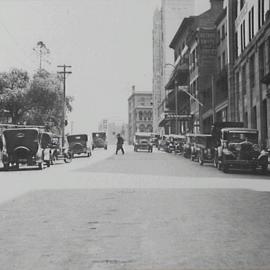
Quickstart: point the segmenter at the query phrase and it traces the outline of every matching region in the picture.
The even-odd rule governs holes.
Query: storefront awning
[[[190,114],[177,114],[179,115],[172,113],[164,113],[162,117],[160,122],[159,123],[159,127],[161,127],[165,126],[166,123],[172,120],[176,120],[189,121],[192,119],[192,115]]]

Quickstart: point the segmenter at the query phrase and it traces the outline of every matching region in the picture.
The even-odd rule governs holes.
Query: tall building
[[[184,19],[171,42],[170,48],[174,49],[174,68],[166,84],[167,96],[167,106],[173,115],[165,115],[161,123],[165,128],[168,133],[172,132],[177,134],[186,132],[187,130],[193,132],[209,132],[212,124],[214,115],[213,108],[214,75],[216,71],[217,48],[216,45],[216,21],[223,11],[223,0],[210,0],[210,9],[203,13],[197,16],[191,16]],[[224,55],[222,50],[222,56],[226,57],[226,51]]]
[[[184,18],[187,14],[192,15],[195,9],[194,0],[162,0],[161,6],[161,10],[156,10],[154,14],[153,27],[153,99],[153,114],[154,112],[153,121],[154,131],[157,132],[160,119],[165,110],[166,110],[165,105],[166,105],[165,98],[166,98],[165,91],[165,86],[170,76],[173,67],[171,66],[174,61],[174,56],[173,51],[168,47],[176,31]],[[164,129],[162,129],[160,133],[164,133]]]
[[[237,15],[234,26],[234,30],[236,37],[236,53],[234,67],[234,76],[235,80],[234,87],[234,108],[232,116],[233,119],[244,122],[245,126],[251,128],[255,128],[259,130],[259,139],[261,144],[270,146],[270,94],[269,90],[270,80],[270,22],[269,0],[243,0],[237,2]]]
[[[153,22],[153,30],[152,34],[153,42],[153,80],[152,85],[153,89],[153,129],[156,134],[158,132],[158,128],[159,116],[158,109],[162,101],[162,74],[163,70],[162,65],[163,61],[161,60],[163,59],[162,52],[162,40],[161,17],[161,11],[157,8],[154,13]]]
[[[133,86],[132,89],[132,93],[128,100],[128,111],[129,115],[128,120],[128,138],[129,144],[133,144],[133,139],[136,132],[153,132],[153,120],[152,97],[152,92],[136,92],[135,90],[135,86]]]

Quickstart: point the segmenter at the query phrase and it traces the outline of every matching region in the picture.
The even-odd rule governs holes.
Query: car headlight
[[[254,144],[253,146],[253,150],[257,152],[260,152],[260,148],[258,144]]]

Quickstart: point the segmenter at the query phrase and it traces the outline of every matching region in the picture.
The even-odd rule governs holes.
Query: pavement
[[[133,153],[130,147],[125,155],[114,155],[112,148],[107,151],[94,151],[93,157],[75,159],[70,165],[62,163],[42,171],[24,169],[19,171],[0,172],[0,269],[9,270],[19,270],[106,269],[158,269],[195,269],[270,269],[270,177],[263,175],[237,171],[227,175],[209,165],[203,167],[180,156],[156,151],[152,154],[144,152]]]

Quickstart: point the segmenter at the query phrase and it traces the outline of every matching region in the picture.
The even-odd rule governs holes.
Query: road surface
[[[135,153],[128,149],[126,154],[114,155],[114,147],[107,151],[95,150],[92,158],[78,158],[68,165],[59,160],[57,165],[42,171],[25,169],[18,171],[0,172],[0,263],[5,270],[92,269],[171,269],[270,269],[270,176],[237,171],[230,174],[224,174],[210,165],[201,166],[182,157],[157,151],[153,153],[141,152]]]

